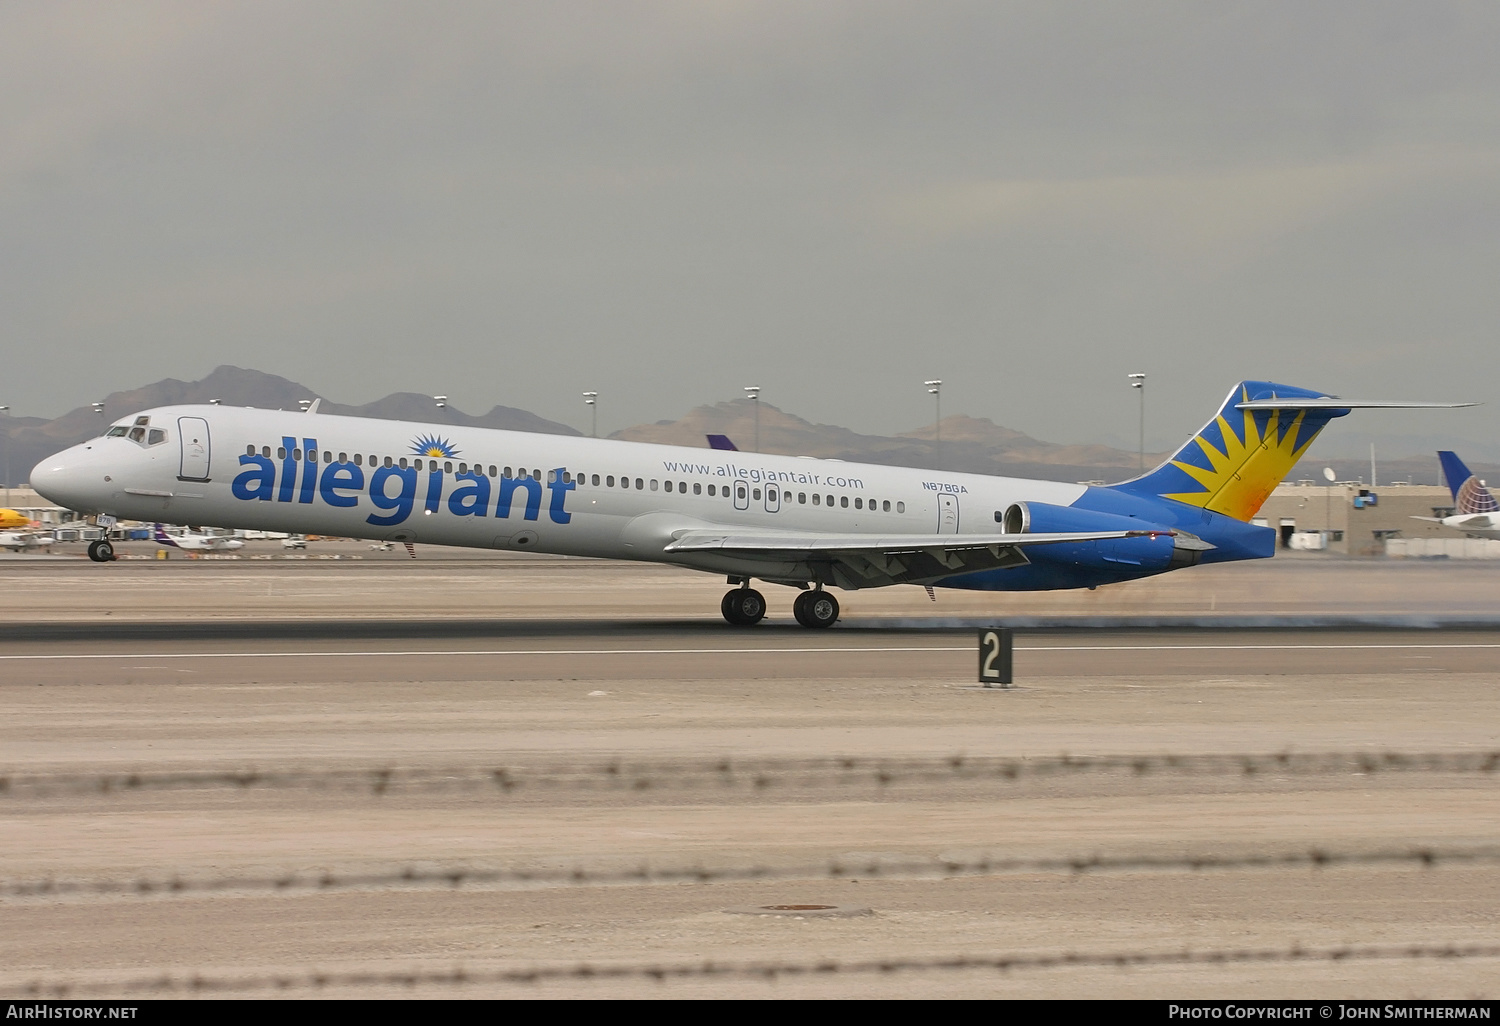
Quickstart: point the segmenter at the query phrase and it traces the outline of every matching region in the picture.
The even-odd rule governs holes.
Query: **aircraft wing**
[[[811,532],[692,529],[675,532],[666,553],[715,553],[782,563],[816,563],[828,566],[840,586],[854,588],[893,583],[922,583],[961,573],[1023,565],[1029,562],[1023,550],[1030,546],[1168,535],[1174,533],[1159,530],[1008,534],[901,534],[897,535],[825,534]],[[1198,539],[1174,537],[1174,541],[1211,548]]]

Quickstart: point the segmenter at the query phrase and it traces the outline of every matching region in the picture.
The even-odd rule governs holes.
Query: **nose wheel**
[[[766,603],[764,598],[759,592],[749,588],[737,588],[726,593],[721,603],[721,612],[727,622],[736,626],[750,626],[756,624],[766,615]]]
[[[839,603],[830,593],[819,590],[801,592],[794,601],[793,612],[798,623],[808,628],[828,628],[839,618]]]
[[[90,559],[97,562],[109,562],[115,559],[114,551],[111,542],[107,540],[98,540],[90,543],[87,551]]]

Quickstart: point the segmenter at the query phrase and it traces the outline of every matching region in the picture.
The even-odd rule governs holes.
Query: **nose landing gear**
[[[839,603],[830,593],[819,590],[801,592],[797,597],[793,607],[794,615],[799,624],[811,628],[827,628],[837,620],[839,615]]]
[[[728,591],[721,602],[721,612],[728,623],[737,626],[750,626],[759,622],[765,615],[767,606],[764,597],[756,590],[745,587]]]
[[[111,542],[107,540],[99,540],[90,543],[87,550],[90,560],[98,562],[108,562],[116,559]]]

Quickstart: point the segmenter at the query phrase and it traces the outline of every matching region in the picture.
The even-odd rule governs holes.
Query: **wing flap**
[[[1032,546],[1173,535],[1175,543],[1181,536],[1165,530],[968,535],[942,534],[868,535],[817,534],[812,532],[720,530],[697,528],[676,531],[665,552],[727,557],[741,563],[764,561],[778,575],[766,579],[813,580],[853,589],[906,583],[925,584],[958,574],[1020,566],[1030,562],[1024,551]]]
[[[764,555],[768,557],[828,555],[855,553],[894,556],[921,553],[958,553],[981,550],[1165,535],[1174,533],[1159,530],[970,535],[941,534],[877,535],[828,535],[798,532],[745,532],[693,529],[675,532],[672,540],[664,549],[668,552],[695,552],[714,551]]]

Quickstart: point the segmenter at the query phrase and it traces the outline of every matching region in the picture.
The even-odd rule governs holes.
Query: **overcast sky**
[[[586,427],[581,391],[599,390],[601,430],[670,417],[761,384],[766,400],[807,418],[888,434],[932,421],[924,378],[944,379],[944,412],[969,412],[1050,440],[1135,445],[1136,407],[1125,374],[1148,371],[1148,446],[1162,449],[1197,428],[1234,381],[1262,377],[1364,398],[1486,399],[1479,411],[1358,414],[1331,431],[1329,454],[1376,435],[1389,445],[1486,444],[1500,438],[1500,5],[1486,2],[1008,3],[656,3],[0,2],[0,400],[19,414],[52,416],[117,389],[233,363],[292,377],[343,403],[364,402],[395,390],[442,392],[473,413],[499,402]]]

